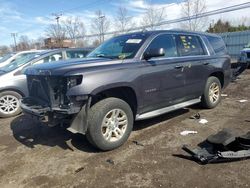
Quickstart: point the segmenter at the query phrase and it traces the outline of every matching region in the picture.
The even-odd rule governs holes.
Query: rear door
[[[180,58],[184,63],[184,67],[183,67],[185,74],[184,84],[186,96],[186,100],[197,98],[202,95],[207,76],[207,68],[209,65],[209,57],[208,52],[205,47],[202,40],[198,35],[184,34],[178,34],[180,35],[176,35],[176,41]]]

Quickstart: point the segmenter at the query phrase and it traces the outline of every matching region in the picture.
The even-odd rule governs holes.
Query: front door
[[[143,72],[142,84],[144,107],[142,113],[169,106],[185,101],[185,95],[186,95],[184,86],[185,82],[185,71],[184,66],[185,62],[180,61],[176,61],[178,55],[176,46],[175,41],[175,36],[168,34],[161,34],[155,37],[146,50],[163,48],[165,52],[165,56],[162,57],[152,58],[148,60],[141,60],[144,65],[141,71]]]

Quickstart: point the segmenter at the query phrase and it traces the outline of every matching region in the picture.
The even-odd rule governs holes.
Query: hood
[[[64,75],[68,73],[69,72],[73,72],[88,68],[95,67],[105,66],[117,64],[121,64],[123,60],[115,60],[104,58],[87,58],[83,59],[62,61],[47,63],[31,66],[26,69],[24,73],[27,75]]]
[[[241,52],[250,52],[250,48],[243,48],[245,49],[241,50]]]

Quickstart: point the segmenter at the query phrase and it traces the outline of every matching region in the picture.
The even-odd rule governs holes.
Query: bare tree
[[[25,50],[29,50],[30,48],[30,41],[28,37],[29,36],[23,35],[19,37],[19,41],[17,45],[18,50],[22,50],[21,51]]]
[[[0,56],[6,55],[5,54],[10,52],[11,51],[9,47],[5,45],[1,46],[0,47]]]
[[[141,23],[145,28],[149,28],[149,29],[153,30],[157,27],[159,23],[163,21],[166,17],[165,10],[164,8],[160,8],[160,9],[155,7],[151,5],[149,5],[144,16],[143,15],[143,19]]]
[[[104,36],[105,32],[107,32],[110,26],[110,22],[106,16],[104,15],[102,11],[98,10],[96,13],[96,17],[92,20],[92,24],[91,25],[93,32],[98,34],[98,39],[101,44],[104,40]]]
[[[74,42],[75,47],[77,44],[77,38],[80,37],[81,37],[82,41],[85,33],[85,28],[84,24],[80,19],[79,17],[71,17],[67,18],[64,22],[63,20],[63,24],[66,30],[66,34],[70,37],[68,38],[72,39]]]
[[[48,37],[55,39],[59,47],[62,47],[63,45],[63,40],[66,39],[66,29],[59,24],[51,24],[51,26],[50,24],[46,30],[46,33]]]
[[[208,18],[198,18],[198,16],[206,11],[206,0],[184,0],[184,2],[182,4],[182,15],[183,17],[187,17],[188,21],[181,23],[181,28],[187,29],[193,31],[198,31],[203,29],[206,25],[206,21],[204,21]],[[192,18],[194,19],[191,19]]]
[[[118,12],[117,10],[117,15],[115,19],[115,26],[117,29],[118,30],[122,32],[123,33],[130,30],[128,29],[131,29],[132,25],[131,21],[131,17],[128,16],[128,10],[124,7],[119,7]]]

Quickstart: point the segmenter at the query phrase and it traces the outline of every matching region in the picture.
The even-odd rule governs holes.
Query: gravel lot
[[[201,109],[197,106],[181,110],[146,121],[137,122],[134,127],[134,131],[125,145],[113,151],[107,152],[100,152],[96,150],[89,144],[84,136],[71,133],[60,128],[50,128],[42,126],[22,115],[15,118],[7,119],[0,119],[0,187],[109,187],[218,187],[249,187],[250,164],[248,160],[230,163],[216,164],[212,164],[203,166],[191,161],[179,158],[173,156],[173,154],[185,154],[181,149],[182,144],[187,144],[194,147],[210,135],[215,133],[223,128],[233,128],[240,132],[245,133],[250,130],[250,70],[247,70],[240,79],[230,85],[223,93],[229,95],[223,98],[222,102],[217,108],[210,110]],[[193,120],[188,118],[198,112],[201,114],[202,118],[206,118],[209,122],[205,125],[199,124],[197,120]],[[185,136],[181,136],[180,132],[186,130],[191,130],[198,131],[198,134]],[[249,99],[244,103],[239,103],[239,99]]]

